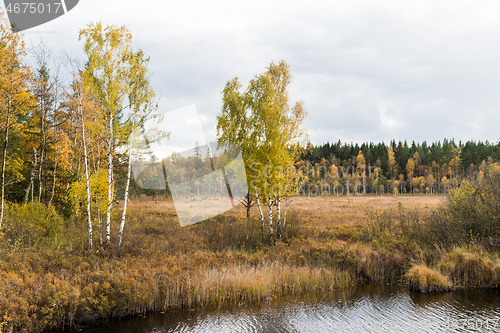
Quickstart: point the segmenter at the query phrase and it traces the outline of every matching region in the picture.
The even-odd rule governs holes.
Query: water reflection
[[[403,289],[395,287],[380,287],[368,286],[355,291],[348,297],[341,294],[331,295],[328,299],[319,301],[285,302],[260,308],[242,309],[176,311],[165,314],[156,314],[146,317],[110,322],[95,328],[84,330],[85,333],[94,333],[98,332],[111,333],[119,332],[124,333],[182,332],[188,333],[209,332],[364,332],[500,332],[500,292],[491,290],[463,290],[437,295],[426,295],[409,293]]]

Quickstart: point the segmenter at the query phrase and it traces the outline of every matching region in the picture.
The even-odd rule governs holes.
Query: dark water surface
[[[96,327],[84,329],[83,333],[108,333],[211,332],[334,332],[489,332],[500,332],[500,292],[491,290],[467,289],[436,295],[425,295],[411,293],[401,287],[381,287],[367,286],[345,295],[331,295],[322,300],[297,300],[272,304],[257,308],[211,309],[173,311],[162,314],[151,314],[144,318],[137,317],[124,320],[110,321]]]

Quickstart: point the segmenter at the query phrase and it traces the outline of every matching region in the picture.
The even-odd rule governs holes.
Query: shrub
[[[498,203],[500,199],[500,169],[495,165],[491,165],[483,177],[479,177],[475,179],[464,180],[458,188],[454,189],[449,192],[446,212],[449,226],[448,231],[454,235],[458,240],[473,241],[484,239],[490,237],[496,237],[500,236],[500,207]]]
[[[25,205],[13,204],[8,204],[6,212],[4,222],[2,226],[2,230],[4,242],[14,246],[25,247],[30,247],[43,244],[47,246],[50,245],[58,247],[63,239],[64,225],[64,220],[57,213],[54,208],[47,208],[43,203],[33,202]]]

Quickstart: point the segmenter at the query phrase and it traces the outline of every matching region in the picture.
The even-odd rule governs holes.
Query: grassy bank
[[[186,228],[181,228],[172,214],[158,211],[135,209],[130,210],[127,241],[121,251],[97,249],[90,251],[86,250],[85,223],[83,219],[62,220],[52,211],[41,205],[34,204],[25,206],[10,206],[3,232],[0,253],[0,325],[2,332],[19,331],[38,331],[55,327],[62,328],[91,323],[107,318],[156,311],[167,311],[172,308],[234,306],[275,301],[284,297],[327,293],[357,284],[356,274],[349,270],[341,269],[326,258],[322,259],[311,253],[313,243],[301,254],[293,254],[300,242],[300,226],[287,228],[283,240],[273,244],[263,241],[258,222],[229,216],[223,216]]]
[[[500,260],[494,239],[490,237],[468,239],[469,235],[453,225],[444,206],[432,204],[443,197],[385,197],[361,196],[353,198],[327,198],[335,214],[318,211],[314,206],[325,205],[325,198],[298,198],[296,204],[303,207],[289,214],[283,238],[271,240],[262,236],[258,219],[245,220],[243,208],[185,228],[180,227],[169,202],[151,203],[137,200],[131,204],[126,230],[126,240],[120,253],[113,249],[106,251],[99,246],[92,251],[86,249],[85,222],[83,218],[62,219],[53,211],[41,205],[9,206],[6,221],[2,230],[0,250],[0,332],[16,332],[39,331],[51,328],[68,328],[91,323],[108,318],[156,311],[165,312],[172,308],[238,306],[271,302],[292,296],[326,295],[335,291],[364,283],[400,283],[424,292],[446,290],[454,286],[496,287],[500,280]],[[359,217],[352,218],[352,211]],[[306,209],[308,201],[312,208]]]

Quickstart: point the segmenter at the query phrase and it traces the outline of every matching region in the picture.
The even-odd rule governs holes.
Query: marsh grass
[[[166,307],[173,307],[181,305],[191,307],[195,306],[210,307],[218,307],[226,305],[240,306],[245,305],[259,304],[271,301],[276,301],[290,296],[311,295],[324,295],[355,284],[355,277],[347,272],[335,269],[296,267],[275,262],[273,263],[265,263],[254,267],[248,266],[231,266],[220,269],[209,269],[199,274],[185,276],[173,289],[168,289]]]
[[[447,253],[440,260],[438,267],[441,271],[451,276],[454,284],[458,286],[485,287],[492,287],[497,288],[500,284],[500,259],[498,253],[492,253],[481,247],[472,246],[466,247],[458,247]]]
[[[448,277],[444,275],[439,271],[428,267],[424,264],[419,264],[411,267],[407,274],[408,282],[409,280],[410,289],[413,290],[424,293],[431,292],[439,292],[450,291],[452,288],[452,283]]]
[[[270,240],[262,235],[259,220],[240,218],[238,214],[228,213],[188,227],[181,228],[173,211],[131,205],[125,231],[125,241],[119,253],[115,248],[105,249],[97,243],[93,251],[86,250],[86,227],[84,218],[61,219],[42,205],[17,206],[9,211],[9,221],[0,246],[0,295],[4,295],[0,303],[1,324],[7,329],[15,327],[16,331],[29,331],[53,328],[67,328],[112,317],[129,315],[187,307],[213,307],[261,304],[295,296],[323,295],[364,282],[397,282],[410,265],[408,259],[394,242],[404,244],[398,235],[398,225],[390,220],[400,215],[385,213],[370,227],[360,224],[334,225],[329,228],[320,227],[299,211],[290,211],[282,239]],[[22,233],[34,227],[35,233]]]

